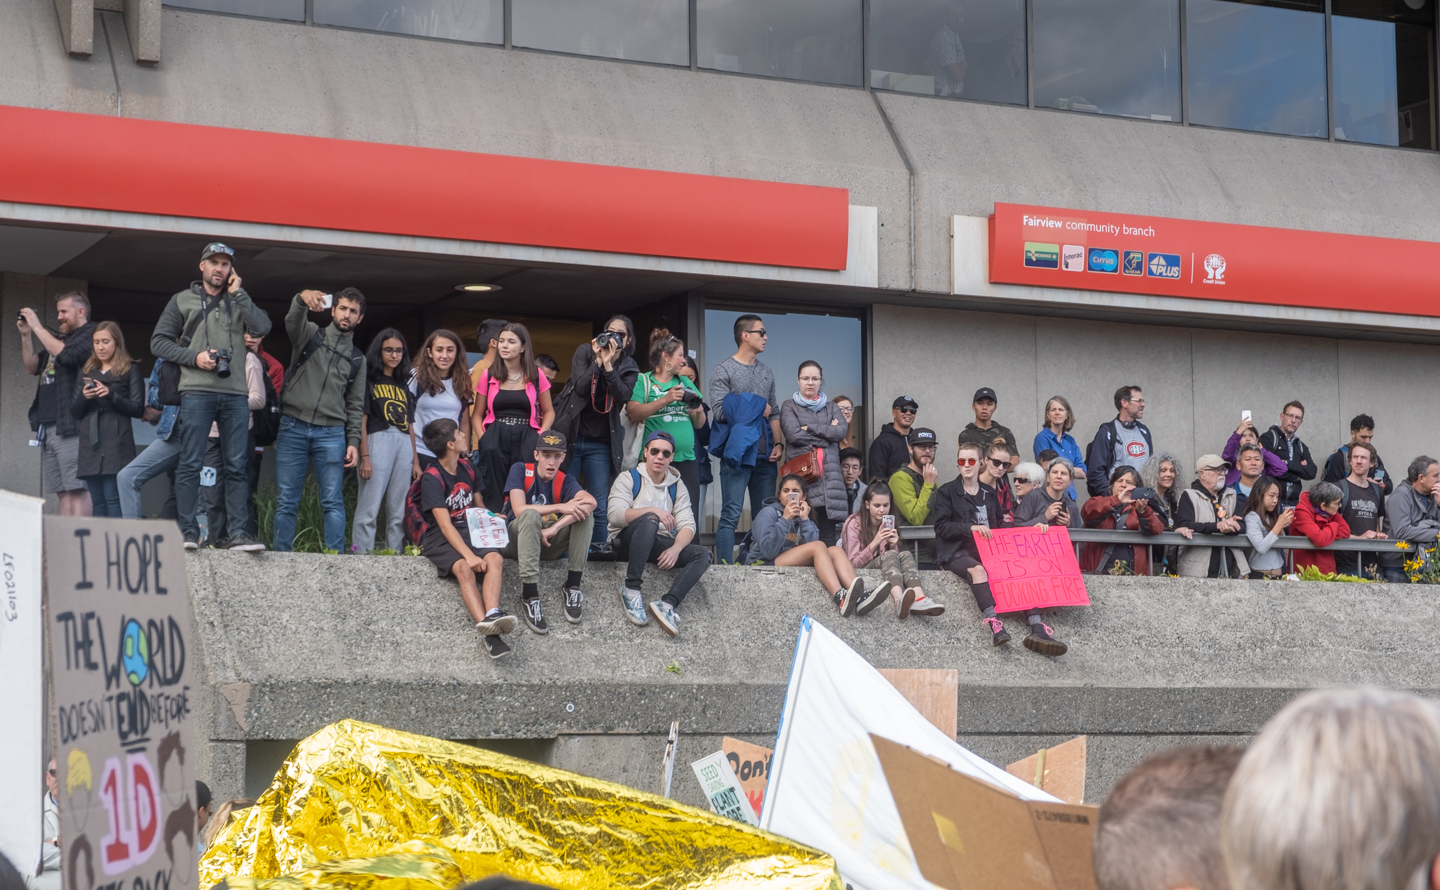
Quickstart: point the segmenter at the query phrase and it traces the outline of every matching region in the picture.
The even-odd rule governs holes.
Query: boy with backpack
[[[580,583],[587,561],[597,502],[574,478],[559,470],[568,453],[565,435],[552,430],[543,430],[538,435],[532,463],[513,463],[506,481],[503,513],[509,521],[510,541],[502,556],[517,559],[522,585],[522,615],[528,627],[537,634],[548,634],[548,625],[542,613],[538,586],[540,561],[567,556],[568,576],[561,589],[566,621],[575,625],[580,622],[583,598]]]
[[[620,593],[626,615],[636,626],[649,624],[642,592],[642,577],[646,562],[677,571],[669,589],[661,599],[648,604],[663,630],[672,637],[678,635],[678,607],[691,588],[698,582],[712,560],[708,550],[691,543],[697,531],[688,492],[672,465],[676,442],[666,431],[651,431],[643,442],[641,466],[619,475],[611,486],[606,508],[610,539],[618,557],[628,560],[628,572]]]
[[[407,532],[420,547],[423,555],[435,565],[439,576],[453,575],[457,580],[465,606],[474,619],[492,659],[498,659],[510,654],[511,648],[500,636],[515,630],[516,618],[499,609],[503,560],[499,549],[476,549],[470,542],[466,511],[478,502],[474,472],[469,463],[459,458],[468,451],[468,439],[453,419],[443,418],[429,422],[423,432],[426,445],[438,458],[438,463],[426,469],[412,486],[407,498],[406,517]],[[477,582],[476,575],[483,576],[483,589]]]

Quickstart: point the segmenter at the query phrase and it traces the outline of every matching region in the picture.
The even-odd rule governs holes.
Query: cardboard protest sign
[[[712,810],[719,815],[751,825],[757,824],[757,818],[747,799],[724,751],[722,750],[692,763],[692,767]]]
[[[1030,756],[1007,766],[1007,772],[1023,780],[1030,781],[1037,787],[1057,797],[1066,803],[1083,804],[1087,766],[1087,737],[1082,735],[1055,746],[1041,750]]]
[[[744,794],[755,814],[762,812],[766,786],[769,776],[773,750],[726,736],[722,740],[722,750],[738,780]]]
[[[1032,526],[993,529],[989,541],[976,532],[974,536],[996,603],[996,612],[1003,613],[1024,611],[1034,608],[1089,605],[1090,601],[1067,528],[1053,525],[1040,532]]]
[[[874,734],[870,736],[922,875],[927,881],[952,890],[1096,890],[1091,853],[1098,808],[1024,799],[1008,791],[958,771],[939,760]]]
[[[56,718],[64,889],[186,890],[198,885],[189,639],[191,624],[185,561],[180,534],[173,523],[51,516],[44,519],[45,561],[51,667]]]
[[[41,748],[45,723],[43,696],[42,596],[43,566],[41,560],[42,500],[0,490],[0,527],[6,531],[0,542],[0,674],[5,680],[4,700],[7,731],[0,735],[0,800],[7,804],[0,807],[0,852],[23,873],[33,874],[42,857],[42,785],[39,780],[45,765]]]

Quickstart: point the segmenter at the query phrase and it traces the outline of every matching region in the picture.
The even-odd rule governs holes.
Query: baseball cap
[[[899,409],[905,407],[910,407],[918,410],[918,403],[909,396],[902,395],[896,398],[892,404],[892,409]]]
[[[937,445],[937,437],[933,430],[926,428],[915,428],[910,431],[907,438],[907,443],[910,447],[914,447],[918,445]]]
[[[998,399],[993,389],[986,387],[982,387],[975,392],[972,402],[978,402],[982,400],[988,399],[998,404]]]
[[[1229,462],[1225,461],[1218,455],[1212,453],[1203,455],[1196,459],[1195,470],[1197,473],[1203,469],[1225,469],[1231,466]]]
[[[671,434],[660,430],[656,430],[649,433],[643,442],[643,446],[647,446],[652,442],[658,439],[668,442],[674,449],[675,445],[675,441]]]
[[[540,432],[535,450],[564,452],[568,451],[566,438],[562,433],[548,429]]]
[[[213,242],[205,246],[201,258],[202,261],[214,255],[223,255],[229,258],[233,261],[234,257],[234,249],[225,244],[220,242]]]

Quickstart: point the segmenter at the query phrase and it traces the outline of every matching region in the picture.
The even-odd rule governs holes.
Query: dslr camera
[[[698,394],[686,389],[683,394],[682,399],[684,406],[687,411],[692,411],[701,407],[702,403],[702,397]]]
[[[211,357],[216,363],[215,373],[218,378],[225,379],[231,376],[231,363],[232,355],[229,349],[216,350],[212,348],[209,352]]]
[[[612,348],[620,349],[623,345],[623,335],[613,331],[606,330],[599,334],[596,338],[597,345],[601,348]]]

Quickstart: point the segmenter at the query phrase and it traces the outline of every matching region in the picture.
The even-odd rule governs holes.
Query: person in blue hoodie
[[[742,545],[741,561],[783,566],[812,566],[827,593],[843,618],[866,613],[886,594],[880,587],[868,592],[848,560],[836,560],[826,545],[820,540],[818,528],[811,518],[811,509],[805,497],[803,480],[798,475],[788,474],[781,479],[778,498],[769,498],[755,517],[746,544]]]

